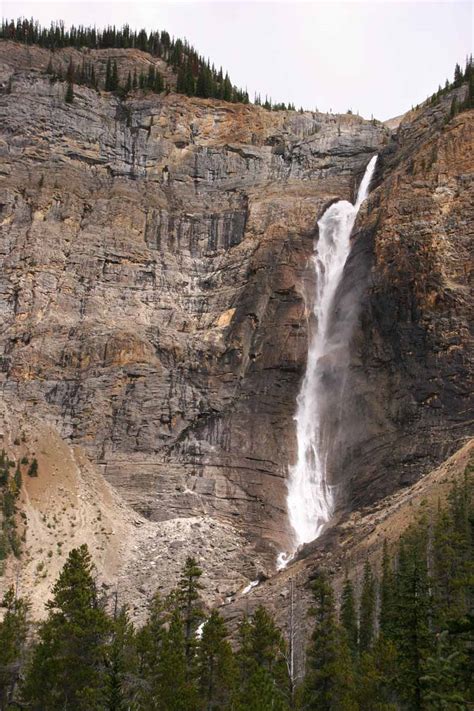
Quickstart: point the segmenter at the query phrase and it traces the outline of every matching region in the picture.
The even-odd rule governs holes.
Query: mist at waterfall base
[[[367,197],[377,158],[375,155],[368,164],[359,188],[355,204],[342,200],[331,205],[318,222],[319,238],[315,243],[312,264],[315,274],[315,291],[307,297],[307,307],[311,314],[308,353],[306,371],[297,400],[296,422],[297,450],[296,462],[289,470],[287,505],[290,523],[294,533],[294,552],[280,553],[277,560],[277,568],[281,569],[292,559],[298,547],[317,538],[334,513],[337,491],[328,476],[328,460],[335,442],[334,433],[339,411],[343,406],[343,392],[349,364],[349,343],[357,308],[351,308],[339,313],[336,297],[351,246],[350,237],[360,206]]]

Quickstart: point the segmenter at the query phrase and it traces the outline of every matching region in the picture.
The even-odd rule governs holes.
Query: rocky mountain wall
[[[379,165],[374,188],[355,228],[353,249],[347,266],[340,309],[348,312],[358,292],[359,310],[353,334],[349,374],[346,383],[344,409],[334,428],[340,441],[331,464],[336,479],[342,477],[343,500],[355,509],[399,488],[411,484],[461,447],[473,432],[473,345],[472,330],[473,320],[472,277],[474,222],[474,194],[473,111],[465,111],[449,119],[453,92],[440,102],[408,115],[379,157]],[[465,88],[457,89],[459,103],[463,99]]]
[[[306,360],[307,322],[303,294],[313,278],[309,263],[318,218],[331,200],[352,197],[369,158],[389,143],[389,131],[382,125],[349,115],[265,111],[258,107],[168,95],[137,94],[125,101],[78,86],[71,106],[64,102],[65,84],[51,83],[42,68],[48,62],[43,49],[0,43],[1,198],[0,269],[1,366],[0,389],[11,413],[33,413],[88,456],[129,505],[152,521],[205,514],[235,524],[258,550],[272,545],[271,556],[289,541],[285,503],[287,466],[294,454],[294,403]]]

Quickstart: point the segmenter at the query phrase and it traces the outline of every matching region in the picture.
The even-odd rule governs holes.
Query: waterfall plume
[[[355,204],[342,200],[331,205],[318,222],[319,238],[315,243],[312,264],[315,271],[315,292],[311,296],[312,321],[313,325],[309,340],[306,371],[297,400],[296,422],[297,456],[295,464],[291,466],[289,472],[287,504],[290,522],[294,532],[295,547],[317,538],[333,514],[335,505],[334,488],[328,480],[327,473],[328,457],[331,451],[331,436],[324,418],[324,378],[332,358],[336,357],[339,344],[337,334],[337,315],[334,308],[336,294],[350,250],[350,237],[359,208],[367,196],[377,159],[375,155],[368,164],[359,188]],[[280,553],[278,565],[282,568],[289,559]]]

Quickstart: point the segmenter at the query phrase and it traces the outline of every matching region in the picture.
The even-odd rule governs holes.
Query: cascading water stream
[[[331,443],[324,420],[321,398],[321,384],[324,373],[325,364],[331,357],[331,352],[341,344],[330,337],[337,329],[337,323],[335,328],[334,298],[342,277],[345,264],[350,251],[350,237],[359,208],[367,196],[377,159],[375,155],[368,164],[354,205],[344,200],[332,204],[318,222],[319,236],[312,259],[315,271],[315,292],[312,299],[312,309],[315,325],[310,338],[306,371],[297,400],[296,424],[297,444],[297,461],[289,470],[288,495],[287,502],[289,517],[295,535],[295,548],[318,537],[333,514],[335,503],[334,489],[327,479],[327,464]],[[292,557],[281,553],[278,560],[278,567],[283,567]]]

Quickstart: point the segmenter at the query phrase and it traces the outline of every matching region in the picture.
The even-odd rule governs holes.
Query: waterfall
[[[335,505],[334,487],[327,481],[327,463],[331,448],[331,437],[325,424],[323,394],[325,373],[331,366],[332,359],[337,359],[337,350],[341,345],[337,333],[337,314],[334,307],[334,300],[350,250],[350,237],[359,208],[367,196],[378,156],[374,156],[368,164],[359,188],[355,205],[343,200],[331,205],[318,222],[319,238],[315,244],[312,262],[315,272],[315,292],[311,297],[311,306],[314,319],[314,326],[309,341],[306,371],[297,400],[297,411],[295,416],[297,441],[297,461],[289,470],[288,493],[287,503],[290,522],[295,534],[295,548],[318,537],[333,514]],[[284,554],[280,554],[277,566],[283,568],[290,558]]]

